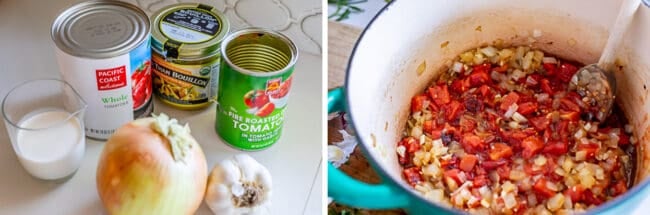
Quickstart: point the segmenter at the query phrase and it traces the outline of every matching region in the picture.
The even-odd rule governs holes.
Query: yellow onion
[[[135,120],[119,128],[110,138],[105,145],[98,164],[96,179],[98,192],[104,206],[110,214],[194,214],[200,205],[206,188],[207,180],[207,165],[202,149],[190,133],[189,125],[181,126],[174,120],[163,114],[157,116]]]

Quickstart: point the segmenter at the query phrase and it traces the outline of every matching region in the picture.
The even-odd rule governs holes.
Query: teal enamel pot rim
[[[353,73],[362,71],[354,70],[354,64],[361,64],[356,61],[359,53],[370,34],[378,34],[372,29],[379,28],[385,20],[384,15],[388,12],[396,10],[397,5],[408,1],[400,0],[394,0],[389,3],[373,18],[368,26],[363,31],[353,49],[348,63],[345,87],[331,90],[328,94],[328,113],[346,110],[350,116],[352,128],[357,132],[357,138],[370,164],[382,179],[382,183],[375,185],[363,183],[351,178],[328,163],[328,195],[339,203],[356,207],[374,209],[402,208],[411,214],[464,214],[464,211],[448,208],[429,201],[425,199],[413,189],[405,184],[399,175],[392,174],[382,166],[382,159],[375,154],[371,153],[372,149],[370,143],[361,136],[370,135],[365,131],[360,129],[361,124],[357,124],[358,115],[347,105],[353,106],[367,100],[351,95],[351,89],[357,85],[364,85],[368,83],[354,82],[351,77]],[[631,210],[638,206],[645,197],[649,195],[648,188],[650,180],[645,179],[637,183],[624,194],[592,210],[588,210],[585,214],[629,214]],[[381,46],[372,52],[382,53]],[[365,55],[360,61],[367,60]],[[591,60],[588,55],[585,60]],[[426,2],[414,0],[413,2]],[[585,59],[575,59],[580,61]],[[369,91],[373,89],[363,89]]]

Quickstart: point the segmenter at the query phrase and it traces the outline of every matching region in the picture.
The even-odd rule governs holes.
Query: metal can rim
[[[73,4],[62,11],[53,21],[51,27],[51,37],[58,49],[72,56],[95,59],[103,59],[123,55],[128,53],[149,39],[150,24],[149,19],[145,12],[135,5],[121,1],[96,0],[89,1]],[[121,8],[126,11],[130,11],[134,16],[131,25],[135,26],[133,32],[121,42],[124,43],[113,50],[97,49],[85,50],[81,47],[74,47],[70,45],[71,36],[69,25],[74,23],[77,19],[81,18],[87,13],[90,8],[97,10],[97,5],[112,6],[116,6]]]
[[[213,8],[209,12],[216,16],[221,21],[220,32],[213,38],[204,42],[194,43],[182,43],[183,47],[179,50],[178,57],[174,58],[175,59],[190,61],[202,59],[210,57],[220,53],[220,46],[230,29],[230,23],[226,16],[214,6],[208,5]],[[151,24],[152,28],[151,32],[152,36],[152,50],[168,58],[163,49],[164,43],[170,39],[161,32],[159,25],[162,17],[172,12],[180,9],[193,8],[197,9],[201,5],[205,5],[207,4],[193,3],[179,3],[177,4],[169,5],[157,11],[152,15]]]
[[[268,77],[277,75],[285,72],[293,68],[293,67],[297,61],[299,53],[295,44],[289,37],[279,32],[268,29],[262,28],[245,28],[247,29],[242,29],[229,35],[222,41],[221,46],[221,58],[230,66],[236,69],[238,72],[253,76],[260,77]],[[283,68],[279,70],[270,72],[259,72],[246,69],[240,67],[234,64],[229,58],[226,53],[226,48],[229,43],[236,38],[243,35],[250,34],[254,34],[257,33],[267,33],[272,35],[280,39],[285,42],[291,51],[291,59],[287,65]]]

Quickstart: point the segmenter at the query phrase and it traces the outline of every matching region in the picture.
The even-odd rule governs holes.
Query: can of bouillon
[[[298,57],[297,49],[294,43],[285,35],[266,29],[251,28],[242,30],[229,35],[222,43],[221,50],[222,56],[217,95],[216,131],[225,142],[240,150],[258,150],[266,148],[277,142],[281,135],[287,102],[290,92],[294,67]]]

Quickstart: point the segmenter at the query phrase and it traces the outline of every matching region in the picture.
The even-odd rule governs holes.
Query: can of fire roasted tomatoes
[[[120,1],[96,0],[79,3],[72,6],[63,11],[53,22],[51,30],[51,36],[56,46],[56,54],[62,78],[76,89],[88,105],[84,123],[86,136],[97,139],[106,139],[120,126],[136,118],[147,116],[152,112],[153,106],[152,98],[151,57],[149,26],[149,20],[145,12],[134,5]]]
[[[292,82],[292,75],[298,54],[295,44],[285,35],[266,29],[251,28],[242,30],[229,35],[222,43],[221,50],[222,56],[217,96],[216,131],[223,140],[235,148],[242,150],[258,150],[266,148],[277,142],[281,135],[287,102]]]

